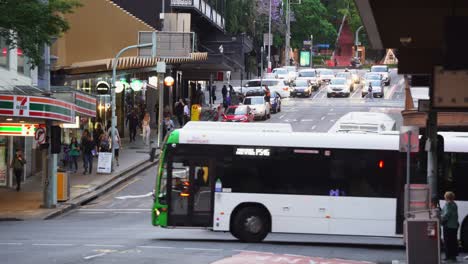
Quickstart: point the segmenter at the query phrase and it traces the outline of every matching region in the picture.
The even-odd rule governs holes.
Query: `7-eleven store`
[[[81,128],[86,128],[91,118],[96,116],[96,98],[92,96],[73,91],[61,91],[63,92],[54,93],[53,97],[46,97],[38,95],[28,95],[0,94],[0,187],[13,187],[15,184],[10,166],[10,162],[17,150],[22,150],[27,163],[26,163],[23,177],[23,181],[30,177],[39,175],[43,167],[43,153],[40,149],[40,144],[45,142],[45,134],[41,133],[45,128],[45,119],[51,120],[53,125],[62,127],[61,143],[69,143],[68,135],[79,135]]]

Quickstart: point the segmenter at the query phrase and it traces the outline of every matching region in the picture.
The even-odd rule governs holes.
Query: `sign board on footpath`
[[[99,152],[98,157],[97,173],[111,173],[112,154],[111,152]]]

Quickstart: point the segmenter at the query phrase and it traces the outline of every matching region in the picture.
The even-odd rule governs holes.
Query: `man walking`
[[[135,112],[135,110],[132,110],[131,117],[130,115],[129,122],[130,138],[130,142],[135,141],[136,139],[137,128],[139,124],[139,120]]]
[[[16,189],[19,192],[21,188],[21,180],[24,170],[24,164],[26,164],[26,160],[23,158],[21,150],[17,150],[16,153],[16,154],[12,161],[10,165],[13,169],[13,170],[15,177],[17,186]]]
[[[184,111],[184,107],[185,105],[182,98],[178,98],[180,99],[175,103],[174,111],[179,125],[179,127],[182,127],[184,125],[183,121]]]
[[[83,135],[81,143],[81,148],[83,151],[83,160],[84,170],[83,175],[86,175],[87,172],[92,173],[93,158],[95,153],[97,152],[96,147],[96,145],[93,139],[89,133],[86,129],[83,133]]]

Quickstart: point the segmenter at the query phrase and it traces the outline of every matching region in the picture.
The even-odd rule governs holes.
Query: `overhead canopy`
[[[445,24],[446,17],[453,16],[468,16],[468,1],[460,0],[441,1],[439,0],[377,0],[355,0],[363,23],[366,29],[372,47],[377,49],[392,48],[398,48],[399,70],[400,73],[411,74],[431,74],[434,66],[443,64],[442,48],[446,39]],[[465,34],[464,29],[458,34]]]

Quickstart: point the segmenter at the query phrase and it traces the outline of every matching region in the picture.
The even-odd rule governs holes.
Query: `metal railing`
[[[225,21],[224,17],[220,14],[205,1],[203,0],[171,0],[171,6],[182,7],[193,7],[219,27],[223,29],[225,28]]]

